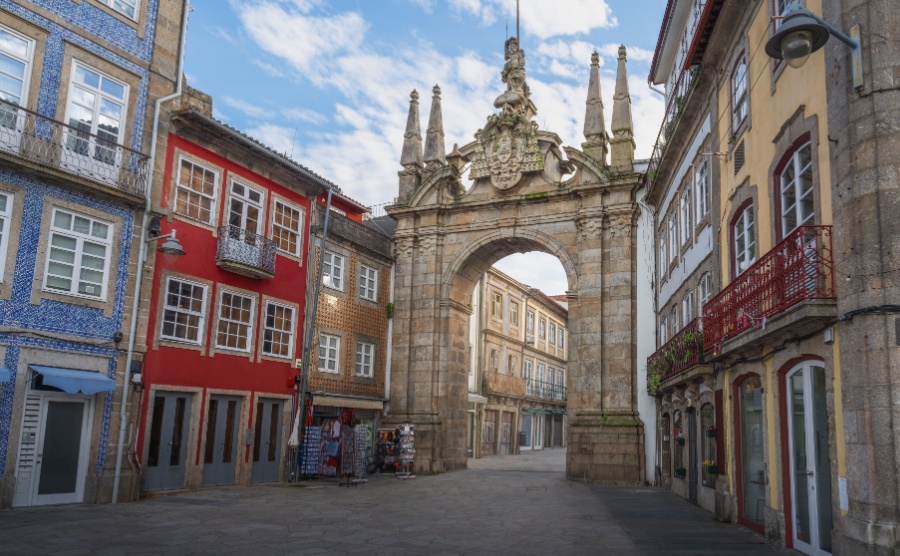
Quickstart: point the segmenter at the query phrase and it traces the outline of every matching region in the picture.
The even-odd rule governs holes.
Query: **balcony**
[[[540,400],[566,402],[566,387],[552,382],[541,381],[531,378],[525,378],[526,397]]]
[[[256,279],[271,278],[275,277],[275,269],[277,248],[273,241],[260,235],[248,231],[236,226],[228,226],[218,227],[218,246],[216,258],[217,265],[225,270]]]
[[[656,394],[662,384],[673,378],[680,376],[692,368],[704,362],[704,339],[701,319],[697,318],[693,320],[688,324],[657,351],[647,359],[647,382],[648,392],[652,395]]]
[[[703,308],[704,348],[719,356],[732,352],[762,336],[775,336],[796,337],[813,330],[834,317],[834,283],[831,226],[800,226],[738,277]],[[739,341],[736,337],[746,333]]]
[[[68,185],[72,182],[84,182],[93,187],[100,186],[102,190],[119,196],[124,195],[134,199],[142,199],[148,186],[149,157],[105,138],[49,118],[27,109],[0,99],[0,160],[12,166],[18,171],[39,173],[42,177]]]

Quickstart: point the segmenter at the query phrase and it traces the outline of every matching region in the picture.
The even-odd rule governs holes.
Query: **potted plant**
[[[676,467],[674,470],[674,476],[677,478],[685,478],[686,474],[686,468],[684,467]]]
[[[710,438],[715,438],[716,436],[716,427],[713,423],[713,425],[709,425],[706,430],[706,436]]]
[[[679,435],[675,437],[675,442],[680,446],[684,446],[685,444],[685,440],[684,436],[679,434]]]
[[[717,463],[713,460],[707,460],[702,462],[702,465],[706,472],[711,475],[718,475],[718,470]]]

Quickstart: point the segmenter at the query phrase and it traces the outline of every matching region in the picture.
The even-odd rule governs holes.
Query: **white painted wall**
[[[646,360],[656,349],[654,293],[652,281],[655,275],[654,257],[656,240],[654,231],[653,214],[644,206],[641,211],[637,227],[637,283],[636,287],[637,335],[637,397],[639,415],[644,425],[644,431],[646,463],[645,474],[647,480],[652,484],[655,478],[655,469],[657,464],[656,441],[656,403],[654,398],[647,394]],[[645,193],[643,189],[637,193],[637,199],[642,199]]]

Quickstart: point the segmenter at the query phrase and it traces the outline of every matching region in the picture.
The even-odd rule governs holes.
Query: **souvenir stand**
[[[411,479],[417,477],[412,472],[415,455],[414,432],[414,425],[407,423],[398,426],[399,467],[395,475],[398,479]]]

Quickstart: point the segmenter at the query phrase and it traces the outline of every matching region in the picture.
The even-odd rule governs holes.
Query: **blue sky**
[[[419,90],[422,125],[426,125],[433,85],[441,85],[446,147],[468,143],[494,109],[491,103],[505,88],[500,79],[507,24],[511,35],[515,33],[515,0],[193,0],[186,50],[186,74],[190,85],[214,96],[214,114],[338,184],[349,195],[368,205],[390,202],[396,196],[399,158],[411,89]],[[520,30],[528,80],[538,112],[536,120],[541,128],[558,133],[566,144],[580,146],[591,51],[601,54],[601,86],[609,122],[618,44],[629,47],[629,70],[638,157],[649,157],[663,113],[662,98],[648,89],[646,80],[666,0],[521,0]],[[527,254],[507,258],[497,266],[519,280],[554,294],[563,292],[566,284],[560,263],[548,255]]]

